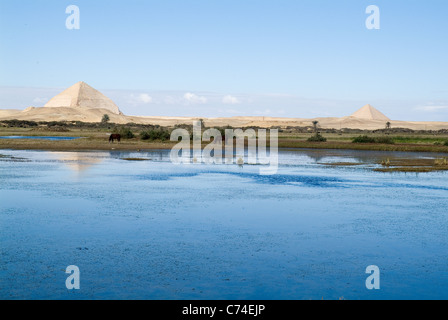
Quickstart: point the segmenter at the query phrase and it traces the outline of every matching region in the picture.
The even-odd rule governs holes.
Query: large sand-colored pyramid
[[[76,108],[99,109],[105,109],[115,114],[121,114],[121,113],[117,105],[110,99],[98,91],[87,84],[83,82],[79,82],[52,98],[44,107],[47,108],[58,108],[63,107]]]
[[[360,119],[373,120],[390,121],[390,119],[382,113],[373,107],[369,104],[368,104],[363,107],[350,116],[356,118]]]

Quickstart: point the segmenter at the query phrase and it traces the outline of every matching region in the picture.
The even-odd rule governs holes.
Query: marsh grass
[[[86,138],[69,141],[40,141],[10,140],[6,139],[0,140],[0,149],[61,150],[109,150],[114,149],[118,150],[151,149],[171,149],[177,142],[157,140],[142,140],[135,138],[122,140],[120,144],[109,144],[108,139],[114,125],[109,123],[109,126],[92,127],[88,126],[81,127],[67,126],[70,132],[54,131],[50,128],[40,127],[38,131],[32,130],[36,127],[25,128],[21,127],[0,127],[0,136],[42,136],[81,137]],[[426,152],[448,153],[448,135],[434,136],[428,133],[418,135],[414,133],[408,137],[402,134],[398,137],[409,138],[408,140],[400,138],[399,141],[416,141],[420,143],[397,143],[393,144],[371,143],[351,143],[354,138],[352,133],[325,133],[326,142],[310,142],[306,140],[310,137],[310,133],[291,133],[283,132],[279,138],[278,143],[279,148],[337,149],[358,150]],[[124,126],[130,128],[133,134],[140,136],[141,132],[153,130],[164,130],[169,132],[174,128],[153,126],[130,126]],[[370,133],[372,137],[380,137],[384,134]],[[434,141],[446,142],[442,144],[434,145]],[[268,137],[267,146],[271,146]],[[396,137],[389,136],[396,141]]]
[[[390,168],[380,168],[374,169],[374,171],[379,172],[390,172],[390,173],[394,172],[413,173],[413,172],[418,173],[426,173],[438,171],[448,171],[448,167],[396,167]]]
[[[435,159],[401,159],[383,160],[381,164],[384,168],[380,168],[374,169],[374,171],[383,172],[425,172],[444,171],[448,170],[448,162],[447,158],[439,158]]]
[[[424,143],[431,144],[438,143],[443,144],[447,142],[443,137],[431,136],[418,136],[412,135],[410,136],[394,136],[393,139],[396,143],[403,143],[422,144],[426,144]]]
[[[441,159],[437,158],[439,159],[435,159],[434,164],[436,166],[448,166],[448,162],[447,158],[439,158]]]

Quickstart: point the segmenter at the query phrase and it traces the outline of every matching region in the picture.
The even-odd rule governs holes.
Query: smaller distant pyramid
[[[368,104],[363,107],[351,115],[351,117],[358,118],[358,119],[375,120],[386,121],[390,121],[390,119],[382,113],[373,107],[369,104]]]
[[[117,105],[110,99],[98,91],[87,84],[83,82],[79,82],[64,91],[51,99],[44,107],[46,108],[57,107],[66,107],[75,108],[79,107],[91,109],[105,109],[115,114],[122,114]]]

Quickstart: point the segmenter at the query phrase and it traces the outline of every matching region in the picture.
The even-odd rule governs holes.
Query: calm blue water
[[[67,137],[49,136],[0,136],[0,139],[24,139],[43,140],[57,141],[66,140],[73,140],[81,138],[79,137]]]
[[[0,150],[0,299],[340,299],[448,299],[448,177],[447,173],[389,174],[371,172],[370,165],[351,167],[327,167],[317,163],[340,161],[362,162],[390,157],[388,153],[351,151],[285,150],[280,153],[280,169],[276,176],[259,176],[257,166],[172,165],[166,151],[137,153],[107,152],[87,153],[20,151]],[[381,290],[370,291],[365,288],[365,268],[375,264],[381,269]],[[65,268],[75,264],[81,271],[81,290],[67,291]],[[120,159],[127,157],[148,158],[152,161],[131,162]],[[397,154],[401,156],[423,157],[428,154]]]

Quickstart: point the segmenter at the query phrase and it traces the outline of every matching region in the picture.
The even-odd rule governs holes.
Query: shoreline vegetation
[[[373,162],[369,165],[376,165],[376,167],[372,167],[373,171],[379,172],[390,173],[394,172],[413,173],[423,173],[439,171],[448,171],[448,158],[427,158],[423,159],[415,158],[400,158],[392,159],[388,158],[379,162]],[[358,162],[334,162],[330,163],[318,163],[319,165],[330,166],[339,166],[343,167],[358,166],[364,166],[370,163]]]
[[[170,149],[178,143],[170,141],[170,134],[172,130],[179,128],[186,129],[192,132],[192,125],[179,125],[172,127],[163,127],[156,125],[144,125],[131,123],[124,125],[109,123],[105,121],[98,123],[68,122],[40,122],[12,120],[8,121],[0,121],[0,136],[41,136],[64,137],[80,137],[80,139],[54,141],[22,139],[0,139],[0,149],[62,151],[109,151],[113,150],[122,151],[139,151],[159,149]],[[278,129],[279,134],[278,145],[279,149],[329,149],[364,150],[398,152],[429,152],[442,154],[442,160],[431,159],[431,163],[408,165],[391,160],[386,166],[386,158],[383,162],[383,167],[374,170],[384,172],[424,172],[448,170],[446,163],[443,159],[443,154],[448,155],[448,129],[433,131],[417,131],[401,128],[386,128],[381,130],[333,129],[319,129],[316,124],[312,127],[289,127],[285,128],[275,127],[270,129]],[[119,133],[124,137],[120,143],[109,144],[108,138],[111,133]],[[341,163],[332,165],[348,166],[353,164]],[[218,128],[223,134],[226,129],[231,127]],[[203,142],[204,147],[211,142]],[[269,137],[266,144],[269,148]],[[250,128],[257,130],[262,128]],[[204,126],[203,131],[208,128]]]

